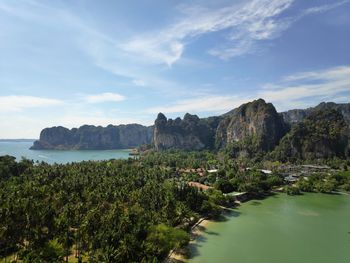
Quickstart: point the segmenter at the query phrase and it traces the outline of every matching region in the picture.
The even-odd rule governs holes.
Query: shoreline
[[[188,248],[191,244],[195,243],[197,238],[202,235],[208,225],[213,222],[213,221],[205,217],[202,217],[192,226],[190,232],[189,231],[190,236],[190,240],[188,244],[184,247],[184,251],[182,248],[180,251],[170,250],[168,257],[162,262],[167,263],[183,263],[187,261],[187,258],[185,253]]]
[[[195,243],[198,238],[204,233],[206,229],[211,223],[215,222],[215,219],[209,219],[206,217],[202,217],[192,226],[190,231],[189,232],[190,236],[190,240],[188,244],[183,248],[178,251],[172,250],[170,251],[168,257],[162,262],[167,263],[182,263],[187,262],[188,257],[187,259],[188,253],[189,253],[188,248]],[[229,208],[221,206],[222,212],[222,216],[229,212],[233,208]]]
[[[189,243],[194,242],[196,238],[202,234],[207,226],[211,223],[213,222],[213,221],[207,218],[200,218],[195,225],[191,227],[190,235],[191,235],[190,239],[191,239]]]
[[[215,222],[215,220],[206,218],[207,217],[202,217],[192,226],[190,231],[189,232],[190,236],[190,240],[188,244],[182,249],[178,251],[171,250],[169,253],[168,257],[162,262],[167,263],[183,263],[187,262],[188,258],[187,259],[188,254],[186,253],[189,253],[188,248],[195,243],[198,238],[204,233],[206,229],[211,223]],[[267,195],[263,198],[267,198],[275,194],[279,195],[280,194],[287,194],[283,192],[279,191],[272,191]],[[223,216],[230,211],[231,211],[232,208],[222,207],[221,206]],[[236,203],[236,207],[241,205],[249,201],[254,200],[254,198],[250,198],[242,202]],[[344,192],[338,192],[337,190],[336,194],[346,195],[350,195],[350,193]],[[324,193],[316,193],[319,194],[326,194]]]

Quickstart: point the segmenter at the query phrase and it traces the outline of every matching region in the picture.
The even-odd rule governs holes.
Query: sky
[[[187,112],[203,117],[222,114],[254,99],[261,98],[274,104],[278,111],[314,106],[323,101],[342,103],[350,102],[350,0],[215,0],[210,1],[148,0],[109,1],[81,0],[0,0],[0,138],[38,138],[42,128],[61,125],[70,128],[88,124],[98,125],[138,123],[145,125],[152,125],[158,113],[162,112],[169,118],[181,117]]]

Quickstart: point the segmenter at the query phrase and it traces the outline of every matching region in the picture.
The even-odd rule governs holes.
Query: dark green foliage
[[[229,181],[221,178],[215,181],[217,182],[214,183],[214,187],[224,193],[229,193],[235,190],[235,186]]]
[[[171,249],[177,249],[185,245],[189,242],[190,238],[188,233],[182,230],[167,226],[164,224],[160,224],[150,228],[146,241],[146,247],[145,247],[147,255],[158,255],[158,260],[160,260],[166,256]]]
[[[65,252],[63,246],[56,240],[52,240],[44,244],[39,248],[31,250],[22,250],[19,256],[25,262],[63,262],[63,259],[65,255]]]
[[[18,176],[23,173],[26,169],[32,166],[33,162],[29,160],[23,158],[20,162],[16,162],[15,157],[9,156],[10,155],[6,155],[4,156],[0,156],[0,182],[14,176]]]
[[[212,152],[208,151],[196,151],[188,152],[174,149],[172,150],[164,151],[160,152],[154,151],[148,152],[146,156],[142,160],[143,164],[151,166],[159,166],[175,168],[198,168],[202,167],[210,169],[211,167],[215,167],[218,163],[216,159],[216,155]]]
[[[284,161],[309,160],[320,159],[324,159],[336,157],[346,158],[348,141],[347,132],[348,128],[341,113],[335,110],[323,110],[321,111],[315,111],[312,113],[301,122],[292,127],[291,131],[282,139],[279,145],[272,154],[272,158]]]
[[[239,183],[238,191],[242,192],[246,192],[250,193],[254,195],[261,195],[265,193],[270,190],[274,185],[275,187],[275,181],[268,178],[271,177],[259,171],[255,170],[249,170],[242,173],[238,176]],[[279,185],[280,181],[277,181],[276,185]]]
[[[83,254],[93,262],[138,262],[162,259],[173,248],[185,244],[188,240],[187,233],[173,228],[187,223],[198,214],[215,214],[219,211],[211,197],[193,187],[177,183],[173,179],[173,171],[159,166],[149,165],[151,161],[122,160],[74,163],[65,165],[32,164],[25,161],[17,163],[10,157],[1,157],[0,206],[0,257],[16,253],[26,262],[55,262],[72,253],[72,247],[78,258]]]
[[[287,186],[284,187],[284,191],[289,195],[297,195],[301,194],[301,193],[298,187],[292,186],[287,185]]]
[[[304,192],[315,192],[330,193],[334,191],[342,190],[345,191],[350,192],[350,188],[347,187],[350,185],[350,172],[346,171],[339,172],[330,174],[313,174],[307,177],[299,179],[296,185],[299,189]]]

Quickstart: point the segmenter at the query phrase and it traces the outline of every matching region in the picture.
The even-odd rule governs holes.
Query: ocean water
[[[2,140],[0,143],[0,156],[5,155],[10,155],[15,157],[19,160],[23,157],[39,162],[43,161],[51,164],[54,163],[61,163],[76,162],[90,160],[98,160],[121,159],[125,159],[129,158],[129,154],[130,150],[124,150],[126,149],[118,150],[32,150],[28,149],[33,145],[34,140],[27,140],[23,141],[19,140]]]
[[[189,262],[194,263],[230,263],[234,262],[249,263],[332,263],[350,263],[350,195],[305,194],[301,196],[288,196],[284,194],[279,194],[263,200],[251,201],[243,204],[228,215],[220,222],[209,223],[204,232],[190,247],[191,255]]]

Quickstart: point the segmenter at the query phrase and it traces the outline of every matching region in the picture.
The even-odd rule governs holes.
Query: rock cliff
[[[272,150],[286,132],[286,127],[281,116],[276,111],[273,105],[261,99],[244,104],[238,108],[233,110],[228,113],[221,116],[202,119],[195,115],[186,114],[182,120],[178,118],[174,120],[168,119],[160,112],[157,118],[154,127],[154,143],[157,150],[173,148],[195,150],[221,148],[229,144],[237,142],[245,142],[248,140],[252,140],[256,147],[264,151]]]
[[[337,110],[342,113],[343,116],[345,121],[349,124],[350,124],[350,103],[337,104],[332,102],[323,102],[321,103],[315,107],[313,107],[305,109],[295,109],[280,113],[284,117],[284,121],[290,124],[294,124],[300,122],[308,116],[314,111],[321,110],[332,109]]]
[[[256,150],[269,151],[273,149],[286,132],[286,126],[282,118],[271,103],[266,103],[262,98],[242,105],[226,116],[219,124],[216,133],[216,146],[220,148],[226,145],[237,143],[240,145],[249,143],[253,145]]]
[[[91,149],[120,149],[134,147],[143,144],[150,144],[152,141],[152,137],[153,127],[147,127],[137,124],[130,124],[126,125],[121,125],[117,126],[111,125],[105,127],[88,125],[84,125],[79,128],[68,129],[60,126],[42,129],[39,140],[35,141],[31,149],[80,149],[84,150]]]
[[[214,146],[216,128],[221,118],[219,117],[213,117],[200,119],[197,115],[185,114],[184,119],[177,118],[174,120],[165,118],[165,114],[159,113],[155,121],[154,130],[154,145],[157,150],[161,150],[173,148],[177,149],[192,150],[212,149]]]

